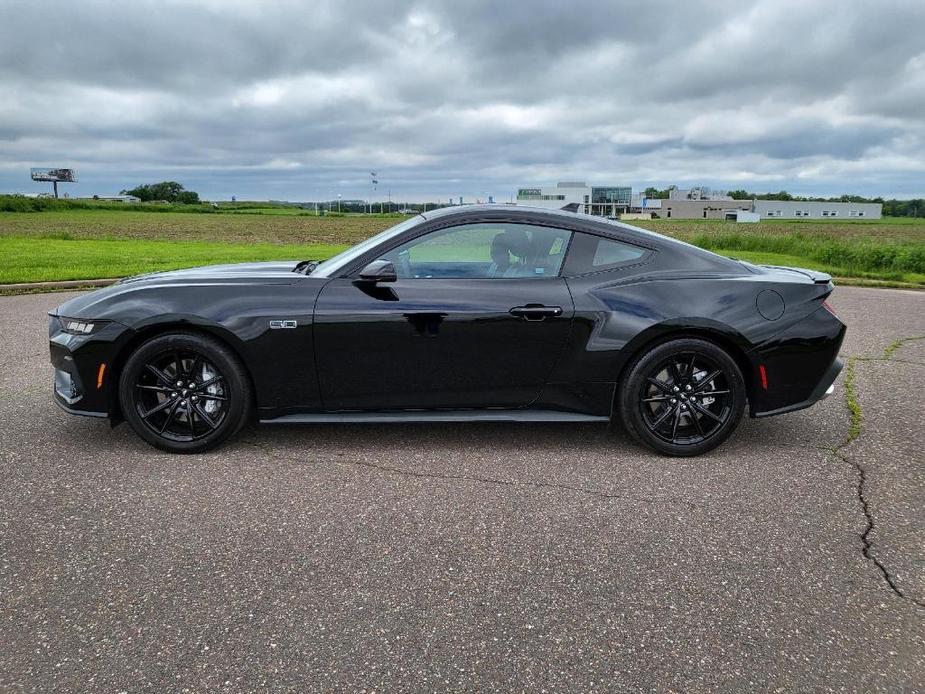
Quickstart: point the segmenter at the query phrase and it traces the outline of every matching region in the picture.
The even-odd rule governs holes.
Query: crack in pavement
[[[683,497],[645,497],[611,493],[601,490],[543,481],[518,481],[472,475],[456,475],[433,472],[422,472],[362,461],[341,459],[332,461],[337,464],[366,468],[388,473],[417,478],[453,481],[464,481],[510,487],[550,489],[575,493],[611,500],[621,500],[656,505],[678,504],[692,511],[700,511],[713,518],[715,509],[723,505],[717,502],[701,500],[699,504]],[[751,506],[741,506],[733,503],[724,508],[724,513],[753,519],[756,522],[765,524],[778,521],[776,512],[765,515],[757,514]],[[252,439],[247,439],[240,442],[265,451],[270,457],[281,462],[288,462],[270,443]],[[832,447],[790,445],[783,448],[794,448],[832,453]],[[791,517],[799,516],[808,518],[813,514],[800,514],[790,513]],[[323,462],[319,460],[301,460],[298,462]]]
[[[894,358],[870,357],[855,357],[854,360],[861,362],[888,362],[905,364],[919,366],[925,366],[925,362],[921,362],[902,359]]]
[[[858,474],[857,494],[866,522],[866,527],[861,536],[863,556],[877,567],[889,587],[898,597],[907,600],[920,607],[925,608],[925,602],[920,601],[914,597],[905,594],[897,585],[892,575],[883,563],[872,553],[873,543],[869,537],[875,526],[873,516],[869,508],[869,504],[865,496],[864,489],[867,479],[866,472],[861,465],[845,456],[836,449],[832,451],[836,457],[855,468]]]
[[[545,488],[573,492],[608,499],[626,500],[652,504],[662,504],[675,503],[685,505],[692,511],[697,507],[694,503],[680,497],[638,497],[626,495],[612,494],[599,490],[556,483],[540,481],[517,481],[475,476],[419,472],[366,462],[341,460],[336,462],[355,466],[370,468],[386,472],[421,478],[438,479],[457,481],[468,481],[480,483],[514,487],[524,487]]]
[[[432,472],[422,472],[356,460],[345,460],[341,459],[332,461],[338,464],[377,470],[383,472],[418,478],[454,481],[465,481],[503,486],[545,488],[573,492],[606,499],[624,500],[650,504],[681,504],[692,510],[697,509],[696,504],[681,497],[638,497],[626,495],[612,494],[599,490],[543,481],[517,481],[471,475],[456,475]],[[282,460],[274,449],[256,440],[244,440],[243,443],[262,449],[278,460]]]
[[[878,362],[903,361],[892,357],[900,347],[908,342],[925,339],[925,335],[899,338],[886,347],[881,357],[853,356],[849,358],[845,371],[846,404],[851,418],[848,434],[843,442],[831,450],[834,455],[854,468],[858,476],[857,495],[866,523],[866,527],[861,535],[862,547],[862,555],[877,567],[889,588],[900,598],[908,601],[921,608],[925,608],[925,603],[903,592],[886,566],[872,553],[873,541],[869,538],[875,527],[874,519],[865,491],[867,480],[867,472],[860,463],[850,458],[841,451],[862,435],[862,411],[857,396],[855,381],[855,370],[857,362]],[[906,362],[916,364],[919,362]]]

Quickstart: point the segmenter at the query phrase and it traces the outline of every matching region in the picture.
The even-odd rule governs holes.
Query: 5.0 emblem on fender
[[[296,320],[270,320],[269,325],[270,329],[289,329],[296,328],[298,324]]]

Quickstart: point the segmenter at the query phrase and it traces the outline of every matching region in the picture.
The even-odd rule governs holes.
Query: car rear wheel
[[[119,387],[120,401],[123,414],[136,433],[149,443],[163,450],[180,453],[198,453],[215,447],[240,430],[252,409],[252,398],[248,377],[236,355],[222,343],[207,336],[191,333],[171,333],[158,336],[141,345],[129,357],[122,371]]]
[[[734,359],[716,344],[701,339],[683,338],[665,342],[637,357],[629,367],[622,382],[619,397],[620,414],[625,427],[638,441],[660,453],[676,456],[693,456],[712,450],[728,438],[740,422],[746,402],[745,382]]]

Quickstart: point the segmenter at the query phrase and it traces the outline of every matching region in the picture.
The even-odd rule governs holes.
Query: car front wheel
[[[215,447],[240,430],[252,409],[252,398],[248,377],[239,359],[227,346],[208,336],[192,333],[171,333],[158,336],[144,343],[130,355],[122,371],[119,386],[120,403],[124,417],[139,436],[157,448],[176,453],[198,453]]]
[[[739,367],[729,354],[714,343],[702,339],[684,338],[665,342],[637,357],[629,367],[622,382],[619,396],[620,414],[625,427],[637,440],[660,453],[676,456],[693,456],[711,450],[727,439],[735,429],[742,416],[746,402],[745,384]]]

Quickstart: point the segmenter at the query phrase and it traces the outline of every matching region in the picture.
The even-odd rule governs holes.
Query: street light
[[[370,172],[371,182],[371,191],[369,203],[369,213],[372,214],[372,209],[374,193],[378,184],[378,178],[376,172]]]

